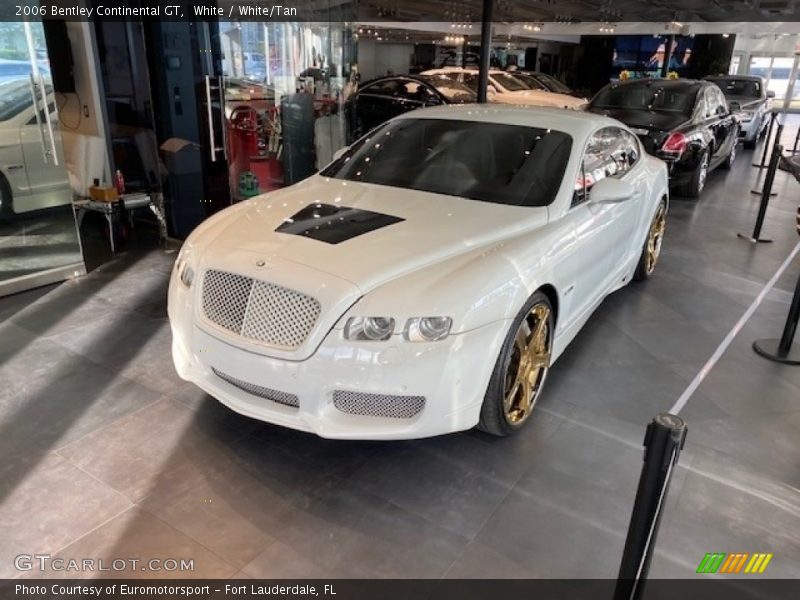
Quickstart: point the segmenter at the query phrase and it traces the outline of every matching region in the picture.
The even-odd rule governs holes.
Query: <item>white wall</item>
[[[361,75],[362,81],[385,75],[390,71],[395,74],[405,74],[409,72],[414,51],[414,44],[382,42],[370,39],[359,39],[358,44],[358,64]]]
[[[96,54],[93,43],[93,31],[89,22],[67,22],[67,32],[70,42],[74,63],[75,93],[57,94],[56,101],[59,111],[59,128],[64,149],[64,155],[73,188],[80,195],[85,195],[94,178],[111,182],[105,130],[101,108],[101,87],[96,68]]]

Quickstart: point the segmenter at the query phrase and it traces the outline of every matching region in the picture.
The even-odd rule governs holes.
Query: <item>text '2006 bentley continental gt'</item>
[[[498,436],[513,433],[529,419],[551,366],[606,295],[635,279],[648,279],[659,257],[667,213],[668,185],[665,163],[644,153],[638,138],[623,124],[607,117],[559,109],[464,104],[423,109],[395,117],[343,150],[326,169],[295,185],[234,205],[204,222],[187,239],[176,261],[168,293],[174,360],[179,376],[192,382],[235,411],[254,418],[330,438],[396,439],[432,436],[476,427]]]

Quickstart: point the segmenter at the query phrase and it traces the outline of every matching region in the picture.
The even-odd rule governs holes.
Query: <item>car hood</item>
[[[535,106],[539,106],[563,108],[578,108],[584,105],[585,101],[570,95],[562,94],[540,90],[524,90],[522,91],[498,93],[493,95],[493,100],[506,103],[522,104]]]
[[[638,128],[650,130],[665,131],[671,131],[682,128],[689,120],[689,116],[677,112],[655,111],[628,109],[612,109],[589,107],[589,111],[595,113],[604,115],[618,120],[632,128]]]
[[[548,208],[509,206],[437,194],[327,178],[317,175],[301,183],[248,201],[231,209],[235,214],[222,219],[221,226],[206,249],[210,255],[223,255],[236,251],[256,260],[285,264],[300,264],[357,286],[363,294],[387,281],[453,256],[485,246],[547,224]]]

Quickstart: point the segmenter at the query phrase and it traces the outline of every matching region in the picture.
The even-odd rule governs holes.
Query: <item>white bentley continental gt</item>
[[[644,280],[653,272],[661,249],[669,198],[666,164],[644,152],[637,137],[619,122],[602,116],[560,109],[463,104],[418,110],[390,120],[342,151],[323,171],[295,185],[239,203],[210,218],[193,232],[178,255],[169,290],[169,313],[177,372],[235,411],[254,418],[330,438],[393,439],[427,437],[476,427],[496,435],[509,435],[529,419],[551,366],[605,297],[633,279]]]

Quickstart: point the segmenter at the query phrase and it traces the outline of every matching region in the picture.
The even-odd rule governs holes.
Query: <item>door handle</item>
[[[51,117],[50,118],[49,104],[47,101],[46,89],[43,76],[39,72],[39,82],[43,100],[43,107],[48,134],[49,139],[50,151],[45,150],[45,154],[50,154],[53,160],[53,165],[59,166],[58,156],[55,143],[54,134]]]
[[[209,137],[209,144],[210,158],[212,162],[216,162],[216,143],[214,131],[213,117],[213,113],[211,101],[211,90],[210,75],[205,75],[205,87],[207,107],[207,121]]]
[[[38,130],[43,157],[45,164],[49,162],[47,149],[45,143],[44,134],[42,126],[41,116],[39,110],[39,104],[37,88],[33,72],[31,72],[29,79],[30,92],[33,103],[33,107]]]
[[[224,75],[221,75],[218,79],[218,90],[220,106],[221,128],[223,140],[222,141],[222,146],[223,156],[226,162],[228,160],[227,143],[227,135],[225,105]]]

